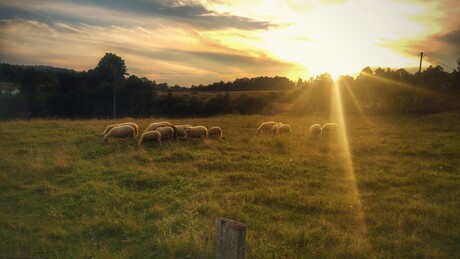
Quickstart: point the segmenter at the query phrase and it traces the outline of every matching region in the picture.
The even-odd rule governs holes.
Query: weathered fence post
[[[222,218],[218,218],[216,221],[216,226],[217,258],[222,259],[239,259],[244,258],[246,242],[245,241],[246,230],[246,226],[239,222],[233,220]]]

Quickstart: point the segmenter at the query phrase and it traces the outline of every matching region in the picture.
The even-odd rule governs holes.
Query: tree
[[[125,78],[125,75],[128,75],[126,66],[124,60],[120,57],[115,54],[111,53],[106,53],[102,59],[99,62],[95,70],[98,75],[105,81],[113,85],[113,114],[114,120],[116,117],[116,89],[121,85]]]
[[[452,79],[452,90],[455,92],[460,92],[460,57],[457,61],[457,68],[453,71],[451,75]]]
[[[128,75],[126,66],[124,60],[120,57],[115,54],[111,53],[106,53],[101,59],[98,64],[95,70],[102,78],[110,83],[115,83],[119,80],[124,79],[124,75]]]
[[[146,78],[139,78],[135,75],[131,75],[130,77],[126,79],[124,83],[120,89],[120,96],[118,104],[118,107],[123,107],[122,111],[120,112],[120,116],[138,116],[147,117],[152,115],[155,108],[155,100],[156,94],[155,87],[154,83]]]

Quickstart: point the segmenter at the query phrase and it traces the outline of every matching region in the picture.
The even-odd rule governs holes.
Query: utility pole
[[[116,82],[117,84],[115,69],[114,70],[113,65],[111,65],[112,74],[113,78],[112,85],[113,83],[113,119],[116,120]]]
[[[116,101],[115,82],[113,85],[113,119],[116,120]]]
[[[420,53],[420,57],[419,72],[419,87],[421,84],[421,73],[422,61],[424,53],[422,52]]]

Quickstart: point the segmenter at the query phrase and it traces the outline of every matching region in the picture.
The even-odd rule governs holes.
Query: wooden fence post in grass
[[[217,258],[222,259],[239,259],[244,258],[245,252],[245,245],[246,226],[239,222],[230,219],[218,218],[216,221],[216,226]]]

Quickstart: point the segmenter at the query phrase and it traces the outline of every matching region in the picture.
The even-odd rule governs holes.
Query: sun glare
[[[278,8],[285,18],[285,23],[281,26],[259,33],[260,40],[255,42],[255,48],[264,50],[270,55],[278,59],[302,65],[305,69],[306,76],[313,76],[325,73],[329,73],[333,78],[337,78],[341,75],[355,75],[363,68],[369,66],[376,66],[396,68],[415,66],[414,56],[405,55],[396,42],[406,35],[421,37],[437,29],[429,26],[422,26],[410,17],[427,11],[419,6],[388,1],[368,2],[348,1],[340,4],[322,4],[310,9],[306,8],[294,9],[282,8],[278,5],[268,5],[264,8]],[[271,10],[273,14],[278,10]]]
[[[343,108],[342,99],[340,87],[344,87],[338,83],[340,82],[336,80],[333,83],[333,88],[331,94],[331,110],[330,121],[339,124],[339,129],[337,133],[337,137],[343,154],[339,160],[339,156],[336,157],[340,162],[346,173],[346,178],[349,182],[350,186],[349,192],[351,197],[350,198],[355,207],[357,220],[356,231],[362,243],[366,242],[367,227],[365,221],[363,209],[361,203],[361,199],[357,184],[352,155],[350,151],[350,144],[348,139],[347,126]]]

